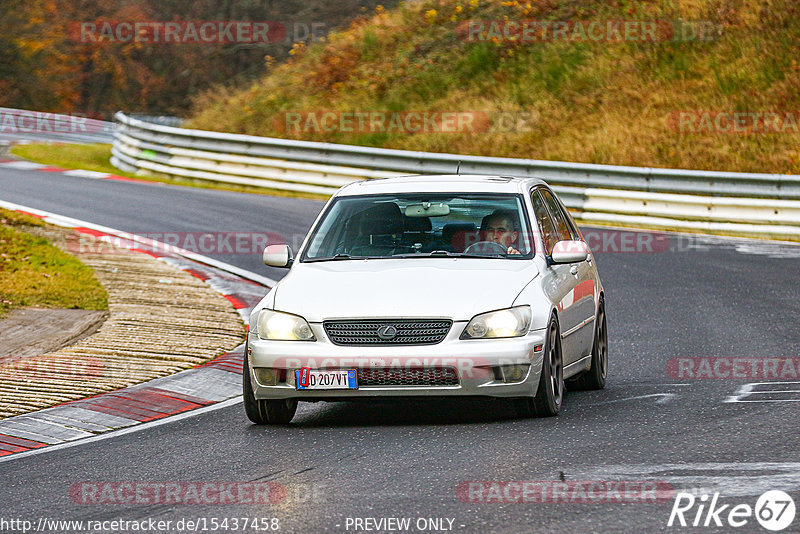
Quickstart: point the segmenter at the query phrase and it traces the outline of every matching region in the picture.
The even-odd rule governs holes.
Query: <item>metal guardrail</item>
[[[642,226],[704,230],[715,232],[800,239],[800,175],[754,174],[615,166],[421,152],[269,138],[180,128],[146,122],[121,113],[115,115],[117,123],[112,151],[112,164],[128,172],[153,172],[167,175],[329,195],[341,186],[354,181],[408,174],[454,174],[459,166],[461,174],[532,176],[544,179],[554,187],[569,208],[586,221]]]
[[[184,120],[178,117],[163,115],[150,115],[146,114],[130,113],[130,117],[150,123],[168,126],[179,127],[183,126]]]

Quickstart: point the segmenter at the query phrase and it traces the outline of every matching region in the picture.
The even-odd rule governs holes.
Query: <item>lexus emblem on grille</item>
[[[397,334],[397,328],[392,325],[383,325],[378,328],[377,333],[378,337],[383,340],[390,340],[395,338]]]

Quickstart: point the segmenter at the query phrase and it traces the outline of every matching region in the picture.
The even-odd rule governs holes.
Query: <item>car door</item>
[[[563,341],[573,348],[576,360],[591,353],[594,330],[593,325],[595,314],[595,295],[596,291],[591,254],[586,260],[569,265],[570,273],[574,278],[575,286],[565,298],[564,302],[570,304],[571,314],[574,318],[573,330],[562,330]],[[541,194],[548,208],[554,217],[555,225],[559,233],[559,240],[567,239],[583,241],[582,237],[563,206],[551,191],[545,188],[541,188]],[[565,356],[565,364],[568,362]]]
[[[580,279],[571,272],[573,265],[567,264],[552,264],[543,271],[542,287],[546,295],[557,305],[559,324],[562,340],[562,353],[564,365],[568,365],[580,358],[582,348],[577,338],[572,334],[579,330],[583,319],[574,299],[576,287]],[[550,256],[557,241],[572,239],[566,222],[557,210],[554,215],[548,207],[543,196],[545,188],[536,188],[531,193],[531,198],[546,255]]]

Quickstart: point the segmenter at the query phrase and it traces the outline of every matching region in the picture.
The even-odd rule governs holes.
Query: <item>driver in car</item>
[[[521,254],[513,245],[516,243],[519,234],[516,222],[516,214],[509,210],[497,210],[485,217],[481,224],[480,234],[481,240],[493,242],[507,248],[507,254]]]

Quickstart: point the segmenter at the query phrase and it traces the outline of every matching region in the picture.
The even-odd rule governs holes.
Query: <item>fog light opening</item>
[[[520,364],[516,365],[505,365],[497,367],[496,370],[499,371],[500,379],[505,383],[513,383],[522,382],[527,377],[530,366],[529,364]]]
[[[261,368],[255,368],[254,371],[255,377],[258,383],[263,386],[274,386],[281,382],[286,382],[286,371],[283,369]]]

